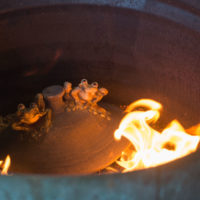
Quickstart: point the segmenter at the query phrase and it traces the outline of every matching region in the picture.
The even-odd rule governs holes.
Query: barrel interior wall
[[[199,34],[180,25],[175,24],[169,21],[149,15],[124,9],[116,8],[81,5],[77,6],[69,5],[67,6],[60,6],[37,8],[12,12],[1,16],[0,21],[0,39],[1,43],[0,48],[0,82],[1,98],[0,111],[4,114],[15,110],[17,103],[23,102],[28,103],[36,93],[41,91],[44,87],[54,84],[61,84],[66,80],[70,81],[74,84],[77,84],[81,78],[86,78],[90,81],[97,81],[109,90],[109,95],[104,100],[116,104],[127,104],[136,99],[141,98],[152,98],[161,102],[167,108],[169,112],[173,111],[173,117],[177,116],[188,124],[198,122],[198,109],[200,77],[199,59],[198,54],[200,48],[198,44],[200,39]]]

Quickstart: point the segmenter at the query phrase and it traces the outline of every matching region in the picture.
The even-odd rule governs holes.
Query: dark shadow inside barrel
[[[131,102],[140,98],[151,98],[162,103],[164,107],[162,123],[166,124],[176,117],[186,128],[199,122],[199,88],[200,82],[199,53],[200,49],[199,45],[200,35],[194,31],[190,30],[183,26],[161,18],[126,9],[81,5],[60,6],[33,8],[10,12],[0,15],[0,82],[1,98],[0,111],[3,115],[16,111],[17,104],[23,102],[28,105],[36,93],[40,92],[49,85],[60,84],[67,80],[77,85],[82,78],[87,78],[90,82],[97,81],[109,90],[109,94],[103,102],[117,106],[131,103]],[[3,149],[8,146],[9,141],[2,141],[2,153],[8,153]],[[29,168],[37,158],[36,154],[28,162]],[[48,173],[66,173],[60,169],[56,170]],[[51,162],[44,159],[42,164],[47,166]],[[33,173],[46,173],[42,171],[33,170]],[[15,161],[15,152],[11,156]],[[16,172],[28,172],[24,169]],[[25,147],[30,145],[26,144],[23,148],[26,152]],[[15,144],[15,137],[11,141]],[[53,151],[54,147],[48,148]]]

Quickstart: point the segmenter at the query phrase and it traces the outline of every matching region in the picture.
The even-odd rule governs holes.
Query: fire
[[[7,175],[8,174],[8,170],[10,166],[11,162],[10,156],[8,154],[5,160],[6,161],[2,161],[1,159],[0,164],[0,168],[2,169],[0,173],[3,175]]]
[[[117,162],[120,166],[124,168],[123,172],[126,172],[138,169],[153,167],[169,162],[187,155],[193,152],[197,149],[200,138],[199,133],[200,125],[195,126],[185,131],[181,124],[177,120],[173,120],[161,133],[152,128],[150,125],[154,124],[159,119],[162,108],[161,104],[153,100],[149,99],[142,99],[132,103],[127,107],[125,111],[127,113],[120,123],[119,128],[115,131],[114,136],[116,140],[120,140],[122,136],[128,139],[131,143],[133,145],[131,150],[124,151],[120,158]],[[138,108],[144,108],[142,110]]]

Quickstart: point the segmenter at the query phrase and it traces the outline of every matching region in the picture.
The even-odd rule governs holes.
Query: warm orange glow
[[[8,172],[9,166],[10,168],[11,161],[10,157],[8,154],[5,160],[6,161],[0,161],[0,167],[2,168],[1,173],[2,175],[6,175]]]
[[[192,152],[196,151],[200,138],[199,133],[200,125],[189,128],[187,134],[182,126],[177,120],[173,120],[161,133],[152,128],[150,125],[154,123],[159,119],[160,115],[160,110],[162,109],[162,105],[159,103],[150,99],[141,99],[129,105],[125,111],[127,114],[120,123],[119,128],[115,131],[114,136],[116,140],[120,140],[122,136],[126,138],[131,142],[134,147],[133,150],[123,152],[120,158],[117,162],[120,166],[124,168],[123,172],[131,171],[135,169],[139,169],[157,166],[174,160],[182,157],[187,155]],[[143,110],[139,109],[137,108],[143,108]]]

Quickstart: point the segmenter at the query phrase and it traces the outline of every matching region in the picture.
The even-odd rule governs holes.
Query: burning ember
[[[120,158],[117,162],[117,164],[124,168],[123,172],[126,172],[138,169],[153,167],[164,164],[187,155],[197,150],[198,144],[200,140],[200,136],[197,136],[200,125],[195,126],[185,131],[182,126],[177,120],[173,120],[161,133],[157,131],[150,126],[155,123],[156,123],[160,116],[160,112],[162,108],[161,104],[155,101],[148,99],[141,99],[130,104],[126,109],[127,114],[120,123],[119,128],[115,131],[114,136],[116,140],[120,140],[123,135],[126,138],[131,142],[132,146],[127,150],[123,152]],[[141,107],[143,109],[141,112]]]
[[[0,174],[5,175],[6,175],[8,174],[8,170],[10,166],[11,162],[10,156],[8,154],[5,160],[5,161],[0,160],[0,166],[1,170]]]

